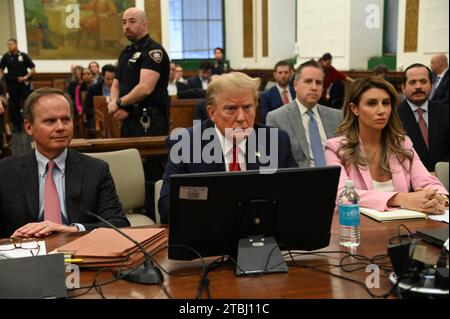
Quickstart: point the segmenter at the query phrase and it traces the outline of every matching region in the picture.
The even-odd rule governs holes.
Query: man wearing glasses
[[[0,238],[11,237],[44,237],[56,232],[73,232],[89,230],[107,226],[85,213],[89,211],[101,216],[118,227],[129,226],[116,193],[114,184],[107,163],[68,149],[73,133],[73,121],[69,99],[62,91],[51,88],[43,88],[35,91],[27,99],[24,106],[24,129],[35,141],[36,149],[31,153],[18,157],[11,157],[0,161]]]
[[[195,173],[203,172],[259,170],[293,167],[297,166],[292,153],[289,137],[284,131],[255,123],[255,115],[258,98],[259,79],[254,79],[242,73],[233,72],[219,76],[211,82],[208,87],[206,99],[210,119],[194,124],[193,128],[176,130],[168,138],[167,143],[170,149],[168,162],[165,170],[159,203],[159,209],[162,224],[168,221],[169,204],[169,179],[172,174]]]

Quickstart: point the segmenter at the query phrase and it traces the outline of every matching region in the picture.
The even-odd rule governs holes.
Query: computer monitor
[[[257,235],[273,237],[282,250],[315,250],[328,246],[340,172],[340,167],[331,166],[320,168],[300,168],[278,169],[275,173],[262,174],[258,171],[201,173],[172,175],[170,179],[169,250],[168,255],[170,259],[189,260],[199,258],[194,252],[178,245],[191,247],[204,257],[227,255],[235,258],[238,254],[238,240]],[[247,246],[255,245],[247,242]]]

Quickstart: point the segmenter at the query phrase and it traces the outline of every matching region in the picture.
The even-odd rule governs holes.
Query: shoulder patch
[[[150,51],[149,50],[149,55],[152,60],[159,64],[162,61],[163,57],[163,51],[160,49],[155,49]]]

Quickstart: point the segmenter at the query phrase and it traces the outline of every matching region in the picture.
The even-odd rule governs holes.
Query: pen
[[[67,263],[79,263],[83,262],[83,259],[64,259],[64,262]]]

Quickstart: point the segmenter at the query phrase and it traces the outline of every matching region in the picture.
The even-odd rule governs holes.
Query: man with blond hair
[[[170,175],[175,174],[193,173],[204,172],[262,170],[266,168],[271,169],[293,167],[297,166],[292,153],[289,137],[284,131],[255,123],[256,108],[258,99],[259,79],[255,79],[239,72],[233,72],[216,77],[208,87],[206,99],[210,119],[195,123],[193,128],[176,130],[168,138],[167,143],[170,149],[168,163],[165,170],[159,203],[159,210],[163,224],[168,221],[169,204]]]

